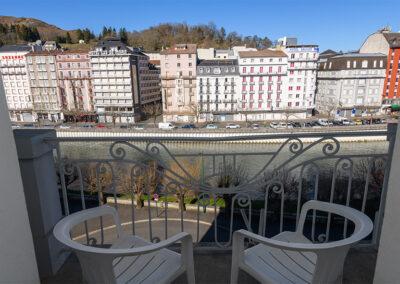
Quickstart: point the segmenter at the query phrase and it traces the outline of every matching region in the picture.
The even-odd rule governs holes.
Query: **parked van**
[[[167,129],[165,130],[175,129],[176,127],[175,125],[169,122],[161,122],[158,124],[158,128],[161,129]]]

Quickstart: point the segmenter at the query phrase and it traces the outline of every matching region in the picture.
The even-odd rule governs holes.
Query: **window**
[[[292,102],[288,102],[288,107],[291,107],[292,106]]]
[[[242,82],[246,82],[246,77],[242,77]]]
[[[293,87],[291,86],[289,86],[289,91],[292,91],[293,89]]]
[[[280,65],[278,68],[278,72],[281,73],[282,71],[282,67]]]
[[[350,62],[348,59],[347,64],[347,68],[350,68],[351,63]]]
[[[262,73],[263,73],[263,67],[260,67],[259,72]]]
[[[193,66],[192,65],[191,61],[190,63],[189,61],[189,67]]]
[[[301,86],[297,86],[296,89],[297,90],[301,90]]]
[[[242,72],[245,73],[246,73],[246,67],[243,67]]]
[[[254,67],[251,67],[250,70],[251,73],[254,73]]]
[[[271,73],[273,69],[272,68],[270,65],[269,69],[269,73]]]
[[[177,63],[177,67],[180,67],[180,63]]]
[[[254,77],[252,75],[250,78],[250,82],[254,82]]]
[[[368,66],[368,61],[367,60],[363,60],[362,63],[362,68],[367,68]]]
[[[294,62],[291,62],[290,65],[290,67],[294,67]]]
[[[179,55],[178,53],[177,58],[180,59],[180,54]]]

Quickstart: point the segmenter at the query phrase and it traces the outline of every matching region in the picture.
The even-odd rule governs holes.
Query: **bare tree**
[[[190,107],[190,111],[191,115],[193,115],[195,117],[197,125],[199,123],[199,119],[201,114],[201,110],[200,105],[195,103],[192,103],[188,106]]]
[[[153,102],[153,103],[145,105],[143,105],[142,109],[147,118],[152,118],[153,120],[154,127],[156,127],[157,117],[161,116],[162,114],[162,107],[161,103],[155,102]]]

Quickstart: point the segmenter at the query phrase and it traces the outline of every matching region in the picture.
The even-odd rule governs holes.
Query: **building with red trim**
[[[397,36],[392,37],[389,42],[389,51],[387,59],[387,63],[386,76],[384,84],[382,102],[383,106],[386,106],[394,104],[400,104],[400,83],[399,85],[400,77],[400,33],[397,33]]]

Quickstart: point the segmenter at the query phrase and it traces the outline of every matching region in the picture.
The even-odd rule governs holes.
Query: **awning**
[[[398,104],[393,104],[390,106],[391,110],[392,111],[400,111],[400,105]]]

